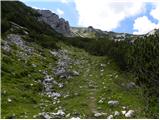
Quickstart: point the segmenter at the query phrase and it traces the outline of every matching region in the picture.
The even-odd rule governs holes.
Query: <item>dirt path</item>
[[[61,102],[67,103],[67,104],[63,106],[74,116],[74,114],[73,110],[80,114],[76,115],[76,117],[83,118],[106,118],[111,115],[113,116],[114,112],[117,111],[120,113],[123,111],[123,106],[128,106],[129,104],[130,108],[128,109],[133,109],[133,110],[137,109],[137,108],[141,110],[140,107],[142,106],[140,102],[138,94],[134,94],[139,92],[137,91],[128,91],[128,92],[124,90],[115,83],[115,81],[124,83],[131,79],[131,76],[127,76],[120,72],[118,68],[114,62],[109,58],[105,58],[103,57],[90,55],[83,51],[79,52],[78,53],[76,48],[76,50],[68,48],[70,52],[70,57],[74,60],[79,60],[79,63],[72,67],[81,74],[80,75],[75,77],[69,82],[68,83],[63,90],[64,91],[75,91],[73,92],[78,93],[80,94],[71,98],[65,99]],[[118,100],[121,104],[114,108],[109,107],[107,103],[110,100]],[[137,101],[138,102],[133,102],[131,103],[127,100]],[[120,118],[125,118],[123,117],[125,116],[121,115],[117,117]],[[63,93],[66,94],[66,92]],[[105,62],[108,61],[107,63]]]
[[[97,89],[90,89],[89,92],[90,97],[89,95],[89,102],[88,100],[90,111],[93,113],[97,113],[96,99],[96,94],[95,96],[96,90]]]
[[[96,79],[92,77],[94,76],[93,73],[94,75],[93,70],[96,70],[94,69],[96,68],[91,65],[87,66],[89,67],[88,74],[88,82],[87,80],[88,88],[88,93],[89,97],[88,101],[88,105],[91,112],[91,113],[96,114],[94,113],[98,113],[97,108],[97,102],[96,104],[97,100],[96,98],[97,88],[97,84],[94,79]],[[93,64],[93,60],[92,63],[90,64]]]

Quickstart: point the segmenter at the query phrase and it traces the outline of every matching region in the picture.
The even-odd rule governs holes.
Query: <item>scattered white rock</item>
[[[44,117],[46,119],[51,119],[51,116],[44,112],[40,113],[37,115]]]
[[[55,100],[53,103],[54,104],[56,104]]]
[[[102,72],[105,70],[103,69],[99,70]]]
[[[32,64],[33,67],[37,67],[37,65],[36,64]]]
[[[113,117],[113,115],[110,115],[106,118],[108,119],[112,119]]]
[[[45,75],[47,75],[47,71],[45,71],[41,72]]]
[[[121,114],[117,111],[115,111],[114,114],[114,116],[119,116]]]
[[[52,55],[57,56],[58,52],[56,51],[50,51],[50,52]]]
[[[70,117],[70,113],[69,113],[64,117],[69,118]]]
[[[124,116],[126,113],[126,111],[121,111]]]
[[[59,88],[63,88],[64,87],[63,83],[60,83],[58,84]]]
[[[108,113],[102,113],[104,112],[100,113],[104,116],[108,115],[106,114]]]
[[[69,96],[69,94],[65,95],[64,94],[64,98],[70,97]]]
[[[61,94],[56,92],[52,92],[51,95],[53,97],[61,97]]]
[[[73,71],[73,75],[78,76],[79,76],[79,73],[77,71]]]
[[[9,42],[7,41],[2,41],[4,42],[0,41],[2,42],[1,45],[2,43],[1,47],[2,49],[8,52],[10,52],[11,48],[10,49]]]
[[[101,67],[105,67],[107,65],[105,64],[100,64]]]
[[[73,117],[70,119],[81,119],[78,117]]]
[[[102,99],[97,102],[99,103],[103,103],[103,100]]]
[[[51,114],[51,115],[56,116],[64,116],[65,114],[66,113],[62,110],[58,110],[55,114],[54,112],[52,113]]]
[[[24,34],[28,35],[29,33],[26,31],[24,31],[23,30]]]
[[[61,107],[63,106],[58,106],[59,109],[63,108]]]
[[[38,115],[33,115],[33,118],[36,118],[37,116]]]
[[[78,93],[74,93],[75,96],[78,96],[80,94]]]
[[[3,94],[6,94],[6,90],[5,91],[4,89]]]
[[[129,110],[125,115],[126,118],[130,118],[133,117],[134,113],[135,113],[134,110]]]
[[[95,113],[94,115],[95,117],[106,116],[108,114],[106,113],[100,112],[102,113]]]
[[[118,78],[118,75],[116,75],[115,78]]]
[[[108,76],[112,77],[114,75],[111,74]]]
[[[9,101],[7,102],[12,102],[11,98],[6,99]]]
[[[23,117],[26,119],[29,117],[26,115]]]
[[[57,103],[60,103],[60,100],[58,100]]]
[[[53,79],[51,76],[47,75],[46,76],[44,80],[44,82],[51,82]]]
[[[63,110],[58,110],[57,114],[62,116],[65,115],[65,111],[64,113]]]
[[[113,100],[109,101],[108,100],[108,104],[111,106],[117,106],[119,103],[119,101]]]
[[[52,98],[55,100],[57,100],[57,97]]]
[[[8,40],[12,42],[21,47],[25,46],[24,45],[24,43],[20,35],[13,34],[9,34],[7,37],[7,41]]]
[[[133,82],[129,82],[129,84],[128,82],[126,87],[129,89],[135,88],[136,86],[137,85]]]
[[[94,115],[95,117],[99,117],[103,115],[100,113],[95,113]]]
[[[26,59],[28,56],[28,55],[33,53],[34,49],[35,48],[27,46],[25,41],[24,41],[20,35],[16,34],[8,34],[7,37],[7,41],[11,42],[9,43],[14,43],[15,44],[23,50],[25,51],[25,53],[23,52],[19,52],[18,56],[24,58],[22,59]]]

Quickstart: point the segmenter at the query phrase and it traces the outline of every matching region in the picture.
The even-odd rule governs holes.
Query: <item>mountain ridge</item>
[[[118,41],[124,40],[128,38],[136,38],[134,37],[149,35],[150,32],[149,32],[145,34],[137,35],[129,33],[124,33],[109,31],[104,31],[100,29],[94,28],[92,26],[84,27],[74,27],[70,26],[68,21],[63,18],[59,18],[59,16],[55,13],[49,10],[44,10],[36,9],[41,16],[38,19],[41,21],[43,21],[52,27],[53,29],[62,34],[66,37],[75,37],[92,38],[104,38],[108,37],[113,40]],[[157,31],[158,29],[151,30],[153,31],[155,30]]]

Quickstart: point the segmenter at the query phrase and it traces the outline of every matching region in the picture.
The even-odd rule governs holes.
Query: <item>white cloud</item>
[[[120,26],[120,22],[127,18],[128,17],[134,16],[141,13],[141,12],[145,11],[145,4],[141,2],[113,2],[106,0],[75,0],[76,9],[77,9],[79,16],[79,26],[84,26],[86,27],[92,25],[90,26],[104,30],[112,30]]]
[[[156,28],[159,28],[160,22],[160,13],[159,15],[160,7],[160,2],[156,2],[151,4],[155,7],[150,11],[150,15],[157,20],[158,20],[158,23],[157,24],[152,22],[153,21],[149,20],[147,16],[143,16],[139,17],[134,21],[133,28],[134,29],[137,31],[133,32],[133,34],[145,34],[152,30]]]
[[[65,3],[65,4],[70,2],[68,1],[70,0],[60,0],[61,3]]]
[[[64,15],[64,11],[62,11],[62,10],[58,8],[57,10],[56,8],[56,12],[59,16],[63,16]]]
[[[58,8],[56,10],[44,8],[40,8],[33,6],[31,7],[35,9],[45,10],[49,10],[53,13],[54,13],[58,14],[61,18],[64,14],[64,11]]]
[[[156,24],[151,22],[148,18],[147,16],[141,16],[143,17],[138,17],[134,22],[133,28],[138,31],[133,32],[133,34],[145,34],[150,31],[157,27],[157,25]]]
[[[160,2],[156,2],[158,3],[154,3],[155,7],[155,8],[151,10],[150,15],[154,17],[153,18],[157,19],[160,25],[160,13],[159,15],[160,9]]]
[[[49,10],[46,8],[41,8],[41,10]]]

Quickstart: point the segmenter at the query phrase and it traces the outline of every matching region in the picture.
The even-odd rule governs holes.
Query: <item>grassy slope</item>
[[[129,81],[133,81],[133,79],[130,74],[123,73],[119,70],[114,61],[109,58],[93,56],[89,54],[82,50],[75,48],[67,46],[63,47],[69,50],[72,54],[74,57],[74,59],[79,59],[84,60],[84,61],[81,66],[75,66],[80,72],[81,73],[80,77],[73,78],[72,82],[71,82],[66,86],[65,91],[65,92],[70,90],[74,92],[80,93],[79,96],[65,100],[64,99],[64,103],[66,107],[70,112],[74,110],[74,108],[77,112],[81,112],[82,116],[84,114],[89,118],[95,117],[93,117],[93,113],[95,110],[99,112],[102,112],[110,114],[114,114],[114,111],[118,110],[118,111],[122,110],[122,106],[128,106],[130,110],[131,109],[134,109],[136,112],[136,118],[142,118],[144,117],[143,108],[143,101],[139,96],[139,95],[141,91],[140,89],[129,90],[129,91],[118,85],[120,83],[126,83]],[[120,101],[120,105],[119,106],[114,108],[110,108],[106,103],[110,100],[116,100]],[[100,72],[100,64],[106,63],[106,59],[107,60],[109,64],[104,68],[104,72]],[[104,103],[100,104],[97,102],[101,99],[99,98],[104,98]],[[91,83],[94,87],[88,85]],[[120,116],[121,119],[124,116]],[[118,75],[117,79],[115,76]]]
[[[34,48],[34,52],[30,55],[27,55],[27,57],[21,58],[20,51],[25,52],[20,48],[14,45],[12,45],[10,54],[2,50],[2,118],[10,118],[16,116],[16,118],[33,118],[33,116],[41,112],[42,112],[42,107],[46,109],[44,111],[55,112],[59,106],[60,107],[65,108],[65,113],[71,113],[71,116],[80,116],[80,118],[93,118],[93,112],[95,111],[108,113],[108,115],[113,114],[115,110],[121,111],[123,106],[127,106],[131,109],[135,110],[136,114],[135,118],[144,118],[143,107],[144,109],[143,100],[139,96],[141,89],[126,90],[118,85],[120,83],[130,81],[134,81],[131,75],[121,72],[116,65],[113,60],[109,58],[93,56],[81,49],[76,48],[59,43],[59,46],[63,49],[68,50],[68,56],[74,60],[80,60],[80,64],[70,65],[70,68],[80,72],[80,76],[74,77],[68,81],[59,79],[56,80],[65,83],[64,88],[60,88],[56,87],[54,89],[59,92],[63,95],[69,94],[70,96],[66,98],[62,97],[60,99],[60,103],[54,105],[52,100],[44,95],[41,94],[43,88],[41,84],[36,81],[43,80],[44,76],[39,70],[46,70],[54,77],[52,73],[52,69],[56,66],[56,58],[51,55],[48,49],[45,49],[35,44],[29,45]],[[110,100],[118,100],[121,104],[115,108],[109,107],[107,103]],[[108,63],[105,68],[103,72],[100,71],[100,64],[106,62],[107,59]],[[98,101],[103,97],[104,99],[104,103],[98,105]],[[12,101],[8,103],[8,99],[11,99]],[[31,64],[36,64],[36,67],[35,67]],[[123,118],[123,116],[119,116],[118,118]],[[119,77],[115,78],[116,74]],[[45,102],[45,105],[40,104]]]

